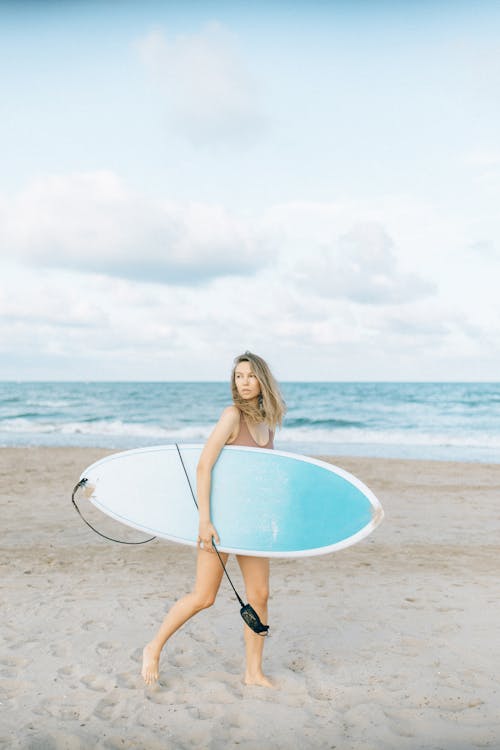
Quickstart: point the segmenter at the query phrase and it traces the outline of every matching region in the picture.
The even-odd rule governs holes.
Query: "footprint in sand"
[[[207,720],[211,720],[216,718],[219,713],[220,716],[220,711],[217,711],[217,707],[213,704],[212,705],[198,706],[188,706],[187,711],[189,715],[192,719]]]
[[[95,650],[97,654],[101,656],[105,655],[108,656],[111,650],[119,648],[119,644],[115,642],[105,641],[101,641],[103,642],[98,643]]]
[[[16,679],[3,679],[0,688],[0,702],[6,702],[11,701],[20,696],[23,695],[31,694],[33,690],[33,683]]]
[[[299,673],[304,671],[307,665],[306,661],[302,656],[297,656],[287,665],[290,670],[296,673]]]
[[[20,674],[24,674],[26,672],[25,667],[32,662],[27,659],[12,657],[5,657],[0,660],[0,675],[2,678],[2,682],[6,680],[15,680]]]
[[[84,622],[81,626],[83,630],[88,631],[101,630],[105,630],[109,627],[104,623],[99,621],[89,620]]]
[[[52,644],[49,648],[50,654],[52,657],[59,658],[65,658],[70,656],[70,651],[68,645],[63,643],[59,644]]]
[[[212,644],[214,640],[214,636],[212,632],[206,631],[200,629],[190,633],[190,638],[194,641],[201,644],[205,644],[207,643]]]
[[[147,701],[155,704],[173,706],[185,703],[185,701],[180,697],[179,693],[172,690],[166,689],[166,685],[160,681],[154,686],[145,688],[145,696]]]
[[[16,635],[12,638],[5,636],[5,640],[9,645],[9,650],[13,651],[17,651],[21,649],[25,652],[30,649],[39,649],[39,642],[34,639],[28,639],[25,641],[16,639],[19,637]]]
[[[198,660],[192,652],[181,650],[171,655],[170,659],[170,663],[174,666],[183,668],[187,668],[192,667]]]
[[[80,720],[82,717],[80,712],[82,708],[76,703],[69,703],[65,697],[63,700],[59,697],[42,700],[39,705],[32,709],[33,713],[41,716],[48,715],[63,721]]]
[[[30,660],[25,658],[7,656],[0,659],[0,668],[9,668],[20,669],[24,667],[30,663]]]
[[[138,674],[131,672],[124,672],[116,675],[116,683],[118,687],[127,689],[132,690],[136,690],[139,688],[145,686],[142,677]]]
[[[108,721],[115,717],[118,704],[118,700],[110,697],[101,699],[96,707],[93,714],[104,721]]]
[[[224,715],[224,723],[227,729],[233,736],[234,730],[248,730],[252,728],[252,718],[243,711],[227,711]]]
[[[145,748],[144,739],[144,735],[132,733],[129,726],[126,735],[126,741],[124,738],[124,730],[118,731],[116,735],[108,735],[99,742],[99,747],[103,750],[124,750],[125,747],[134,748]],[[177,750],[182,750],[195,747],[195,745],[176,742],[175,745],[172,739],[172,735],[168,728],[161,727],[160,733],[162,737],[155,739],[149,734],[147,741],[147,750],[166,750],[166,748],[175,748]],[[78,744],[77,748],[84,747]]]
[[[73,665],[68,665],[58,669],[57,672],[58,679],[63,683],[66,689],[75,690],[79,687],[78,679],[81,673],[81,670]]]
[[[309,697],[308,689],[305,681],[302,675],[297,675],[293,673],[283,671],[283,672],[273,674],[273,681],[283,698],[284,702],[288,705],[301,705],[306,698]]]
[[[241,700],[243,690],[252,689],[253,686],[244,686],[241,677],[236,677],[232,678],[226,674],[218,673],[214,673],[211,679],[205,679],[201,678],[199,682],[201,689],[206,697],[205,706],[209,704],[220,705],[226,704],[229,705]],[[262,691],[261,687],[256,690]]]
[[[326,685],[316,685],[312,684],[309,688],[309,694],[313,699],[321,701],[331,701],[334,699],[335,693],[334,689]]]
[[[104,677],[100,675],[88,674],[81,677],[80,681],[85,687],[96,692],[108,692],[115,687],[115,683],[108,678]]]
[[[75,676],[76,672],[75,666],[74,665],[70,665],[61,668],[57,670],[57,674],[61,677],[70,677]]]

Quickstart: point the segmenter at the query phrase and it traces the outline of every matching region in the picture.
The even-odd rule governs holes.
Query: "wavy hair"
[[[234,404],[252,421],[257,423],[264,422],[273,429],[277,426],[281,426],[283,418],[286,412],[286,406],[277,383],[264,359],[246,350],[243,354],[239,355],[235,358],[231,376],[231,389]],[[257,404],[249,402],[241,398],[236,387],[235,376],[236,367],[242,362],[249,362],[253,372],[259,382],[261,390]]]

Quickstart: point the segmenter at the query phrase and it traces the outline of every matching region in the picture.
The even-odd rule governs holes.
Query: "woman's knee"
[[[267,586],[259,586],[257,587],[247,588],[247,594],[248,600],[253,606],[262,607],[267,606],[269,595],[269,590]]]
[[[206,609],[210,607],[214,604],[216,597],[216,593],[212,592],[202,592],[194,590],[193,595],[194,599],[197,610],[201,610]]]

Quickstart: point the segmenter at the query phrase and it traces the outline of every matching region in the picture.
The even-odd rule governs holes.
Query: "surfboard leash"
[[[238,593],[229,575],[215,543],[212,537],[212,545],[217,555],[226,576],[232,588],[241,607],[240,614],[247,625],[257,634],[263,636],[268,635],[269,625],[263,625],[257,613],[249,603],[245,604]],[[178,445],[179,444],[175,443],[178,454],[185,474],[192,498],[197,509],[198,505],[195,494]]]
[[[118,543],[129,545],[138,545],[147,543],[157,538],[155,536],[138,542],[119,540],[108,536],[96,529],[82,514],[75,500],[76,494],[80,488],[84,487],[88,483],[88,478],[82,478],[75,486],[72,493],[72,503],[75,509],[86,525],[97,534],[107,540]]]

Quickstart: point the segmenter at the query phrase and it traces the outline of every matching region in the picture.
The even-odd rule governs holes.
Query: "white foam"
[[[180,441],[187,441],[206,440],[213,425],[199,426],[195,425],[178,428],[170,428],[166,426],[124,422],[120,420],[106,421],[56,423],[35,421],[21,418],[5,420],[1,423],[1,430],[8,433],[37,434],[85,435],[106,436],[124,436],[142,438],[153,438],[168,439]]]
[[[500,434],[482,432],[476,435],[470,432],[456,433],[452,434],[441,432],[426,432],[414,430],[375,430],[354,428],[330,430],[305,428],[301,427],[290,429],[285,428],[279,432],[279,439],[288,443],[301,443],[348,444],[400,445],[411,444],[417,446],[455,447],[459,448],[468,447],[483,447],[500,449]]]
[[[315,450],[337,446],[347,449],[351,446],[376,446],[398,449],[404,446],[413,446],[423,454],[434,449],[447,449],[465,454],[467,449],[482,450],[500,453],[500,434],[489,432],[474,433],[470,431],[464,431],[451,433],[396,429],[392,430],[380,430],[359,428],[317,429],[307,427],[285,428],[276,435],[276,442],[288,445],[292,451],[294,446],[300,446],[300,451],[307,452],[309,446]],[[60,434],[62,444],[70,438],[73,445],[80,435],[87,445],[90,438],[116,439],[115,443],[126,440],[128,444],[135,439],[142,444],[149,441],[162,443],[183,442],[205,442],[212,428],[212,424],[176,426],[129,422],[118,420],[74,421],[70,422],[42,421],[19,417],[0,421],[0,432],[12,440],[17,434],[27,440],[31,434],[37,443],[45,436],[52,444]]]

